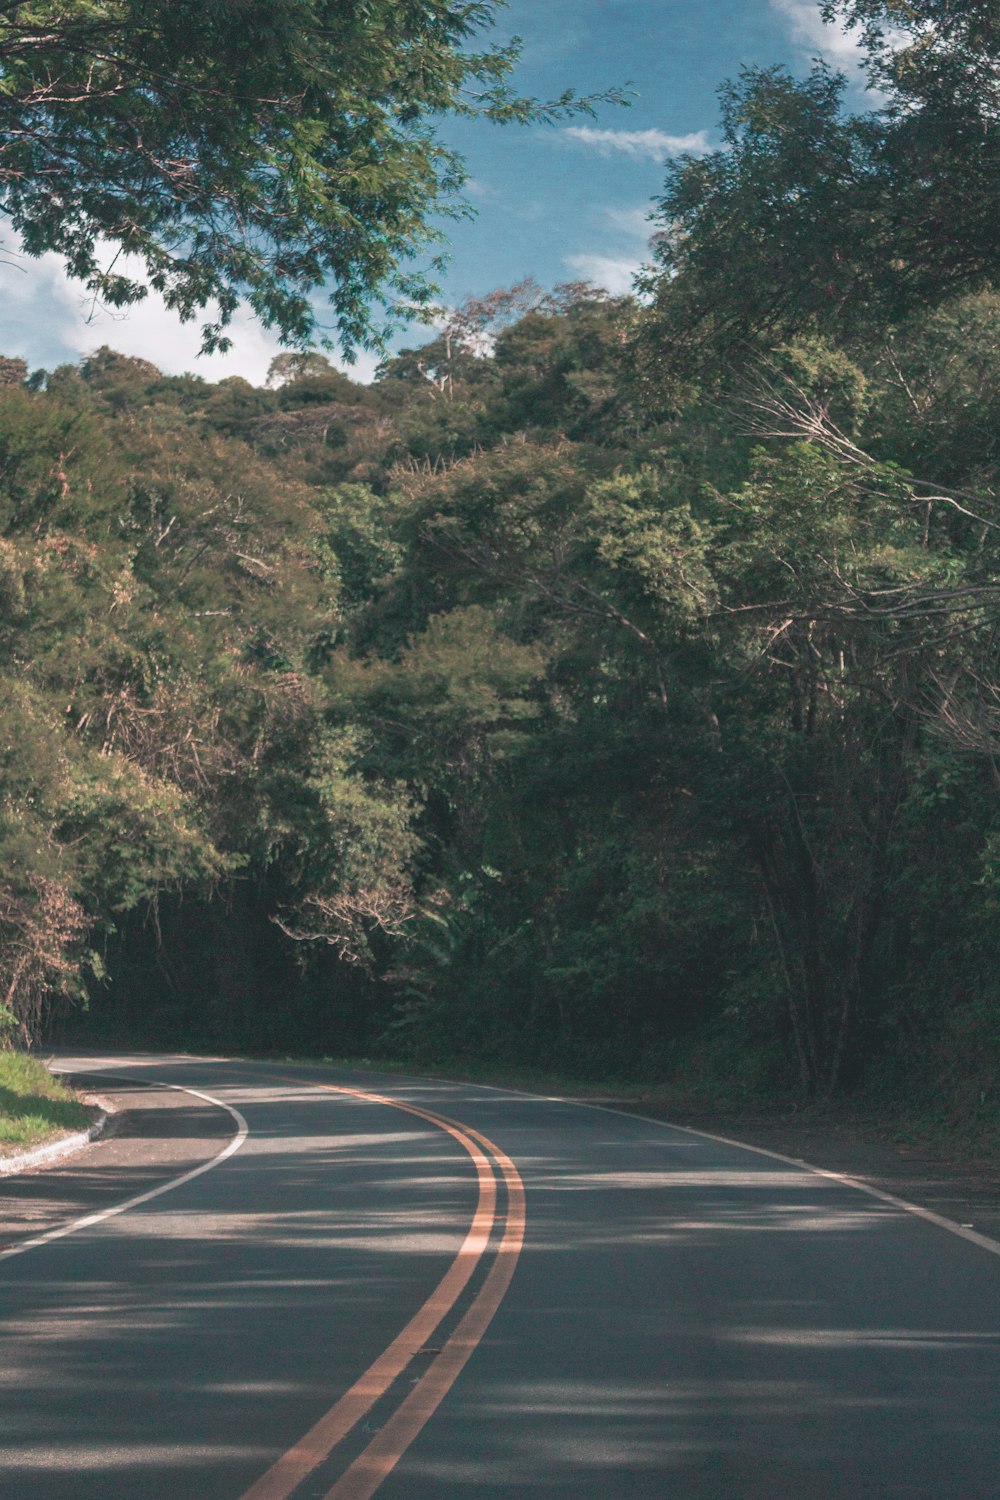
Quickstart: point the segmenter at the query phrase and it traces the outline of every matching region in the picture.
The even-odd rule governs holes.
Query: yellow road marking
[[[327,1493],[323,1500],[367,1500],[386,1478],[444,1399],[486,1332],[510,1284],[524,1239],[525,1207],[523,1183],[514,1164],[492,1142],[474,1130],[468,1132],[492,1152],[503,1173],[508,1189],[507,1225],[494,1262],[481,1289],[450,1338],[416,1386],[368,1446]]]
[[[495,1261],[476,1299],[421,1380],[379,1437],[393,1429],[392,1454],[380,1450],[375,1478],[362,1481],[359,1468],[375,1446],[374,1442],[344,1474],[341,1484],[359,1471],[351,1483],[368,1483],[368,1488],[342,1492],[369,1496],[394,1465],[442,1399],[484,1333],[509,1284],[523,1238],[524,1218],[523,1186],[514,1164],[483,1135],[443,1116],[414,1105],[353,1088],[280,1077],[280,1082],[318,1088],[397,1109],[418,1117],[447,1132],[463,1146],[476,1166],[479,1188],[478,1206],[465,1239],[446,1275],[403,1330],[331,1409],[240,1498],[244,1500],[285,1500],[311,1471],[328,1458],[333,1449],[393,1384],[456,1303],[487,1248],[496,1218],[497,1182],[488,1152],[492,1153],[504,1174],[509,1198],[507,1226]],[[405,1409],[409,1415],[398,1429],[394,1425]]]

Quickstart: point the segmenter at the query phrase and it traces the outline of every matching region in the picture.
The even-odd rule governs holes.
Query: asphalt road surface
[[[2,1500],[392,1500],[865,1500],[1000,1500],[1000,1245],[830,1177],[705,1135],[584,1106],[462,1084],[262,1063],[132,1057],[64,1059],[63,1067],[106,1088],[169,1086],[175,1144],[155,1160],[136,1145],[104,1166],[96,1146],[82,1225],[39,1219],[0,1241],[0,1465]],[[47,1173],[10,1188],[30,1196]]]

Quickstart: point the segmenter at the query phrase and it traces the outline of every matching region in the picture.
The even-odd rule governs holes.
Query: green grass
[[[89,1126],[94,1116],[93,1109],[81,1103],[73,1091],[52,1076],[39,1060],[17,1051],[0,1050],[0,1154],[7,1154]]]
[[[1000,1113],[995,1104],[978,1111],[938,1111],[927,1105],[923,1110],[916,1107],[901,1109],[889,1126],[890,1137],[896,1145],[915,1149],[930,1156],[988,1169],[994,1173],[1000,1171]]]

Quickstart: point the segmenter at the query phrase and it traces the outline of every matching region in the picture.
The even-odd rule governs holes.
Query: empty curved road
[[[6,1500],[367,1500],[760,1500],[800,1496],[815,1500],[996,1500],[1000,1495],[1000,1246],[793,1163],[685,1130],[593,1108],[470,1085],[288,1065],[139,1056],[63,1059],[61,1067],[106,1088],[165,1088],[192,1138],[185,1161],[102,1171],[99,1145],[85,1159],[106,1190],[80,1223],[41,1226],[12,1240],[0,1230],[0,1492]]]

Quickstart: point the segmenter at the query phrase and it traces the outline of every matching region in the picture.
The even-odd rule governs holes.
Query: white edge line
[[[1000,1256],[1000,1242],[922,1206],[886,1192],[852,1176],[819,1167],[807,1162],[727,1137],[635,1113],[560,1095],[541,1095],[524,1090],[432,1075],[383,1073],[380,1076],[399,1081],[407,1079],[438,1084],[455,1084],[485,1092],[506,1094],[543,1102],[558,1103],[636,1120],[646,1124],[710,1140],[790,1165],[803,1172],[831,1180],[855,1189],[919,1218],[961,1238],[996,1256]],[[254,1066],[257,1059],[227,1058],[217,1060]],[[352,1069],[348,1066],[341,1071],[363,1077],[371,1075],[360,1069]],[[221,1105],[242,1122],[242,1116],[221,1101],[211,1100]],[[325,1064],[317,1063],[305,1065],[323,1070]],[[0,1252],[0,1260],[17,1251]],[[167,1185],[162,1191],[180,1183]],[[197,1171],[209,1169],[206,1165]],[[132,1206],[129,1202],[122,1209]]]
[[[454,1083],[486,1092],[495,1092],[545,1102],[558,1103],[636,1120],[646,1124],[695,1136],[759,1155],[789,1165],[806,1174],[813,1174],[855,1189],[935,1225],[975,1245],[993,1255],[1000,1256],[1000,1241],[980,1233],[931,1210],[887,1192],[850,1175],[819,1167],[808,1162],[727,1137],[629,1111],[558,1095],[541,1095],[508,1087],[442,1078],[431,1075],[397,1075],[435,1083]]]
[[[237,1133],[216,1156],[178,1177],[102,1211],[87,1215],[63,1226],[38,1235],[0,1252],[0,1262],[95,1225],[154,1199],[189,1182],[219,1165],[241,1148],[249,1133],[249,1128],[243,1115],[234,1107],[214,1096],[192,1088],[150,1080],[142,1080],[145,1086],[180,1091],[201,1099],[228,1112],[237,1123]]]
[[[816,1166],[808,1162],[724,1136],[626,1111],[553,1095],[553,1101],[614,1115],[619,1115],[645,1123],[709,1140],[752,1153],[789,1165],[806,1174],[812,1174],[857,1190],[920,1218],[976,1245],[994,1255],[1000,1256],[1000,1242],[922,1206],[889,1193],[852,1176]],[[513,1090],[501,1090],[505,1092],[520,1092]]]

